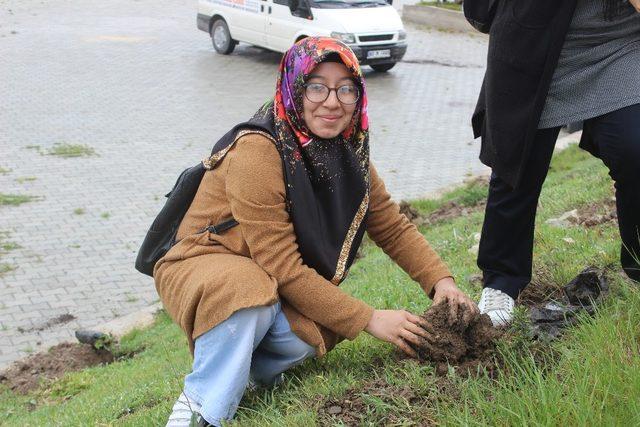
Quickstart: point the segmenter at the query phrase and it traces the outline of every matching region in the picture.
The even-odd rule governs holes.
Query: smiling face
[[[323,102],[311,102],[305,95],[303,98],[303,118],[309,130],[318,137],[324,139],[330,139],[337,136],[346,129],[352,118],[357,105],[356,103],[350,105],[341,103],[338,99],[336,91],[330,91],[328,98]],[[352,75],[344,64],[333,62],[324,62],[319,64],[314,68],[307,81],[307,84],[320,83],[330,88],[337,88],[347,85],[353,85]]]

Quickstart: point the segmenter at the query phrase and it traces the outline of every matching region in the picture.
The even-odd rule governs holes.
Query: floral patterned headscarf
[[[352,50],[343,43],[333,38],[321,37],[310,37],[296,43],[283,57],[280,66],[275,98],[275,115],[277,120],[286,121],[298,140],[301,147],[305,147],[313,138],[302,119],[304,87],[307,78],[318,64],[324,61],[329,57],[337,54],[340,59],[351,73],[361,93],[357,107],[350,124],[342,133],[343,138],[348,139],[355,134],[357,138],[365,138],[368,131],[367,98],[365,84],[359,64]]]

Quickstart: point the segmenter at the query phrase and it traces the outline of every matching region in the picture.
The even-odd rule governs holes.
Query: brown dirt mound
[[[13,392],[24,394],[39,387],[40,380],[52,380],[62,377],[66,372],[75,371],[97,365],[110,363],[114,361],[114,355],[109,350],[96,350],[89,344],[62,343],[49,349],[49,351],[35,354],[17,362],[0,374],[0,382],[5,383]]]
[[[593,203],[578,209],[578,219],[571,219],[571,222],[578,225],[582,225],[586,227],[595,227],[595,226],[611,222],[617,221],[617,214],[615,197],[604,201]]]
[[[457,367],[460,373],[475,372],[480,368],[485,368],[493,372],[493,355],[495,347],[495,340],[500,336],[500,332],[492,326],[491,320],[487,315],[483,315],[470,313],[465,310],[459,310],[455,319],[450,318],[449,304],[445,302],[431,307],[422,317],[432,326],[433,341],[424,339],[421,346],[416,349],[420,361],[432,362],[436,364],[436,372],[441,375],[446,373],[449,365]]]

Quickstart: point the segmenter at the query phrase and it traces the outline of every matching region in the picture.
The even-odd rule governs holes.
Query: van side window
[[[282,5],[289,6],[289,0],[273,0],[273,3]]]

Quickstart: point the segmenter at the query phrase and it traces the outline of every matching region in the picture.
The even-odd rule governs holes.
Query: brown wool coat
[[[316,349],[317,356],[325,355],[342,337],[353,339],[367,326],[374,308],[346,293],[303,263],[298,251],[293,227],[285,207],[285,190],[281,158],[273,142],[258,133],[241,136],[215,168],[206,172],[192,204],[178,230],[178,243],[156,264],[154,274],[157,291],[169,315],[187,334],[191,350],[195,339],[226,319],[237,310],[257,306],[271,305],[279,300],[295,334]],[[437,281],[452,274],[417,229],[399,210],[399,206],[393,202],[375,168],[371,165],[371,180],[369,214],[366,226],[369,237],[423,288],[428,295]],[[199,231],[210,225],[215,225],[233,217],[240,224],[220,235]]]

